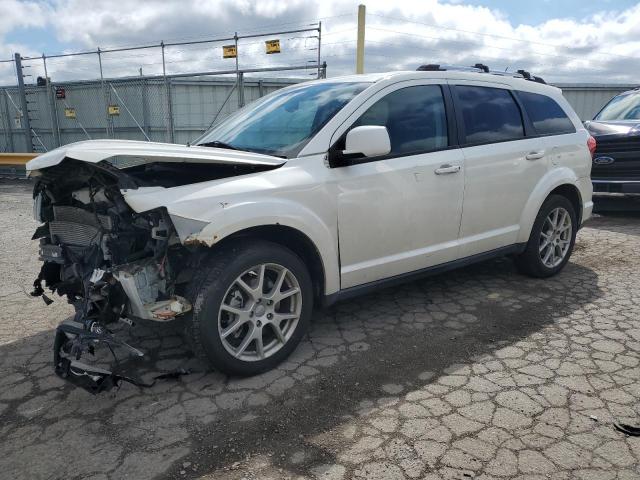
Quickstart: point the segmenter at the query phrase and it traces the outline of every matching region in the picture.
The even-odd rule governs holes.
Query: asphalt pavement
[[[51,368],[54,327],[72,311],[60,297],[50,306],[27,294],[38,271],[37,242],[29,240],[37,223],[32,219],[29,183],[3,180],[0,189],[0,477],[15,479],[150,479],[154,478],[255,479],[530,479],[628,480],[640,478],[640,439],[615,431],[613,422],[640,424],[640,218],[623,215],[597,217],[579,232],[575,253],[563,273],[551,279],[537,280],[518,275],[509,259],[491,261],[365,296],[316,313],[310,333],[288,361],[274,371],[243,380],[208,371],[191,357],[176,326],[122,328],[120,334],[148,351],[148,358],[139,365],[144,378],[184,366],[199,371],[143,389],[125,383],[120,390],[95,397],[58,380]]]

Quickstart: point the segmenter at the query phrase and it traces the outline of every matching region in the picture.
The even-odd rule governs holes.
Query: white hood
[[[52,151],[40,155],[27,163],[26,168],[28,172],[55,166],[67,158],[92,163],[96,163],[116,156],[133,157],[151,162],[174,162],[197,163],[234,164],[275,166],[284,164],[285,160],[278,157],[242,151],[208,147],[188,146],[164,143],[126,140],[91,140],[66,145]]]

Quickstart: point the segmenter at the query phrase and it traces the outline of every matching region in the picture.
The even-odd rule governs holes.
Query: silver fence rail
[[[0,152],[44,152],[72,142],[91,139],[124,139],[184,143],[191,141],[207,129],[244,105],[282,87],[302,81],[309,77],[322,78],[326,76],[326,63],[320,63],[320,45],[321,23],[309,28],[206,40],[116,49],[37,57],[22,57],[17,53],[13,59],[18,81],[16,86],[0,87]],[[203,44],[221,50],[230,42],[235,48],[235,65],[231,68],[208,71],[167,73],[168,53],[175,47],[189,48]],[[269,54],[267,64],[243,66],[239,60],[241,53],[252,43],[242,44],[243,40],[261,44],[255,38],[280,36],[285,50],[296,53],[295,46],[303,39],[303,45],[297,49],[304,55],[313,54],[313,59],[304,60],[298,55],[290,55],[289,64],[277,64]],[[160,61],[148,65],[157,65],[157,74],[142,75],[142,66],[138,76],[112,77],[106,74],[121,71],[111,57],[129,51],[143,51],[138,56],[148,59],[160,52]],[[63,66],[55,62],[74,60],[75,71],[79,74],[86,70],[90,79],[51,81],[49,75],[53,72],[57,78]],[[309,38],[314,42],[315,47],[308,48]],[[152,56],[151,49],[159,50]]]

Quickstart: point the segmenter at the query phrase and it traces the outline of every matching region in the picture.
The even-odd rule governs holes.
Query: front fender
[[[526,243],[528,240],[537,215],[543,203],[550,193],[556,188],[565,184],[569,184],[577,188],[578,178],[573,170],[564,167],[562,168],[556,168],[548,172],[538,183],[533,190],[522,213],[520,220],[520,229],[518,237],[518,243]]]
[[[156,187],[142,187],[135,190],[122,190],[125,200],[134,211],[140,212],[164,206],[171,217],[182,244],[197,243],[212,246],[233,234],[249,228],[272,225],[281,225],[295,229],[305,235],[315,246],[320,255],[325,272],[325,292],[329,294],[339,290],[339,279],[336,198],[335,193],[328,190],[322,179],[327,170],[321,161],[312,162],[308,158],[306,162],[294,162],[275,170],[168,188]]]
[[[187,237],[183,243],[199,243],[213,246],[225,238],[235,233],[254,227],[269,225],[281,225],[295,229],[307,236],[316,247],[321,257],[325,275],[325,294],[333,293],[339,290],[339,276],[338,253],[336,249],[337,242],[334,225],[329,221],[322,219],[313,211],[305,206],[295,202],[280,198],[259,198],[238,203],[222,204],[211,213],[208,224],[200,231]]]

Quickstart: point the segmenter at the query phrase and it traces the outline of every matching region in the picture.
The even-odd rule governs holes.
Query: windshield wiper
[[[215,140],[217,141],[212,141],[199,144],[197,145],[200,146],[211,147],[227,149],[236,150],[240,150],[240,149],[230,144]]]

